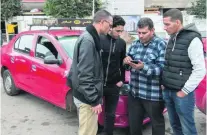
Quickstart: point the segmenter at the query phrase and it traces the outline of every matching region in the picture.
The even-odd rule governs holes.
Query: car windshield
[[[61,46],[63,47],[67,54],[70,58],[73,58],[73,55],[75,44],[78,38],[78,36],[59,36],[57,37],[59,42],[60,42]]]

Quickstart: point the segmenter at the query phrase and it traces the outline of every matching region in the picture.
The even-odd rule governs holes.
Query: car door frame
[[[42,36],[48,39],[53,45],[58,52],[59,56],[60,55],[62,62],[61,66],[59,67],[64,71],[60,74],[65,77],[66,80],[66,73],[67,65],[66,63],[68,58],[64,51],[63,50],[60,46],[60,43],[51,35],[47,33],[39,33],[35,35],[35,41],[33,48],[34,52],[32,62],[32,66],[35,62],[35,64],[40,64],[37,66],[44,67],[45,72],[50,72],[48,68],[50,67],[53,68],[53,67],[56,68],[59,66],[55,65],[48,65],[44,64],[43,59],[38,58],[35,56],[37,43],[38,41],[39,36]],[[65,108],[65,97],[67,93],[68,89],[65,82],[65,84],[62,88],[62,92],[58,94],[61,94],[58,99],[55,99],[54,97],[54,93],[51,92],[53,91],[46,90],[47,92],[42,94],[39,92],[40,95],[37,96],[40,97],[60,107]],[[34,83],[35,81],[35,76],[32,72],[32,79]],[[44,96],[46,95],[44,94],[50,94],[48,95]],[[42,79],[44,79],[43,77]],[[41,87],[40,89],[42,89]]]
[[[30,87],[32,82],[31,83],[30,73],[31,67],[30,69],[31,63],[31,61],[30,60],[32,56],[33,48],[35,37],[36,36],[32,33],[27,33],[29,34],[22,34],[20,35],[13,41],[12,52],[10,56],[11,61],[15,64],[14,65],[15,71],[13,71],[14,77],[17,87],[26,91],[30,92],[32,88]],[[20,40],[20,44],[21,42],[21,38],[27,35],[31,35],[33,36],[32,45],[29,53],[27,54],[16,49],[15,48],[15,42],[16,44],[17,40]],[[23,67],[25,72],[25,73],[18,72],[19,69],[20,71],[20,67]],[[19,44],[18,47],[19,49]],[[22,62],[23,64],[21,64]],[[24,66],[22,65],[24,64]]]

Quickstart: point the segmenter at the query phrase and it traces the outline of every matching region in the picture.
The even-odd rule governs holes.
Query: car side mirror
[[[54,55],[49,55],[45,57],[44,60],[44,64],[58,64],[58,65],[62,64],[62,60],[58,59],[56,59]]]

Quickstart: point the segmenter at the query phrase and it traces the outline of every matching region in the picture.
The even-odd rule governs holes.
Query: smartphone
[[[139,60],[132,60],[131,62],[135,64],[138,64],[139,62]]]

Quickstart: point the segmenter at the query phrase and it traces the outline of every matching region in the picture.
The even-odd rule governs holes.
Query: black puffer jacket
[[[125,70],[123,66],[123,59],[125,58],[126,50],[126,42],[122,39],[121,38],[117,39],[112,38],[110,35],[102,35],[100,36],[101,44],[101,49],[102,47],[101,53],[103,65],[104,81],[104,86],[108,85],[112,85],[115,84],[120,81],[125,81]]]
[[[162,83],[166,88],[177,91],[181,90],[185,84],[191,74],[192,74],[193,66],[191,63],[191,61],[188,54],[188,49],[191,42],[195,37],[201,38],[200,34],[194,24],[189,24],[181,30],[180,30],[178,34],[171,37],[169,41],[166,49],[165,60],[165,65],[163,70],[162,79]]]

